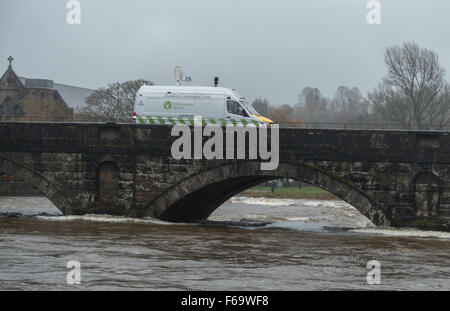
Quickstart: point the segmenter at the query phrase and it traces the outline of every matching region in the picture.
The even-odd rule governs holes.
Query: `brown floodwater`
[[[171,224],[152,219],[133,219],[100,215],[62,216],[47,199],[38,197],[24,198],[2,197],[0,203],[0,290],[276,290],[450,290],[450,233],[374,227],[368,220],[352,207],[342,201],[329,201],[233,198],[216,211],[205,224]],[[378,260],[381,265],[381,285],[368,285],[365,279],[369,270],[366,266],[369,260]],[[71,269],[66,268],[67,261],[75,260],[81,263],[81,285],[68,285],[65,278]]]

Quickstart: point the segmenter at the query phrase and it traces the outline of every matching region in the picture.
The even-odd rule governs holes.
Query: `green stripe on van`
[[[173,119],[172,117],[167,117],[168,121],[173,125],[177,124]]]
[[[136,116],[137,123],[141,124],[145,124],[158,125],[156,124],[165,125],[172,125],[181,124],[195,126],[195,121],[193,117],[171,117],[159,116],[155,117],[147,116]],[[249,119],[241,119],[237,120],[232,118],[227,119],[221,118],[222,119],[208,118],[202,118],[202,127],[210,124],[225,126],[229,124],[233,124],[235,126],[242,124],[244,126],[252,124],[258,127],[262,126],[258,121]]]
[[[137,118],[140,124],[145,124],[145,122],[143,118],[139,116],[137,116]]]
[[[251,122],[255,125],[257,126],[255,127],[259,127],[259,122],[258,122],[255,120],[251,120]]]
[[[157,118],[161,125],[164,125],[166,123],[164,119],[162,117],[158,116]]]

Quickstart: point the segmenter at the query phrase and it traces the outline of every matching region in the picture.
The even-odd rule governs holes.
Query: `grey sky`
[[[158,84],[174,84],[172,69],[179,64],[191,76],[195,85],[210,85],[215,74],[221,78],[221,86],[235,88],[250,100],[265,96],[274,105],[295,104],[298,92],[305,86],[318,87],[325,96],[332,96],[337,87],[342,85],[359,87],[364,94],[376,86],[385,73],[383,54],[386,47],[412,40],[439,53],[442,65],[450,72],[450,42],[448,36],[450,28],[450,0],[382,0],[382,25],[367,25],[367,0],[131,0],[82,0],[81,25],[67,25],[66,20],[66,0],[1,0],[0,5],[0,71],[6,70],[8,55],[14,55],[14,69],[21,76],[52,79],[59,83],[95,88],[114,82],[141,78],[153,80]]]

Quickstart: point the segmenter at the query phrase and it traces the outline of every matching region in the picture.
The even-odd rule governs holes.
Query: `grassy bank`
[[[309,186],[303,187],[300,189],[297,187],[291,187],[275,188],[275,192],[271,192],[270,187],[262,187],[258,186],[247,190],[240,194],[244,196],[255,197],[279,198],[292,199],[303,199],[326,200],[338,200],[338,198],[330,193],[320,188]]]

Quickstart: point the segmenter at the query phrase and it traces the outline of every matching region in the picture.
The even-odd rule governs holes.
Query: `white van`
[[[134,122],[140,124],[165,125],[183,124],[194,125],[194,117],[201,116],[203,121],[203,125],[210,124],[217,124],[225,126],[227,124],[253,124],[257,126],[274,124],[271,120],[263,117],[242,97],[235,91],[230,89],[218,87],[174,86],[142,86],[136,94],[136,98],[133,115]]]

